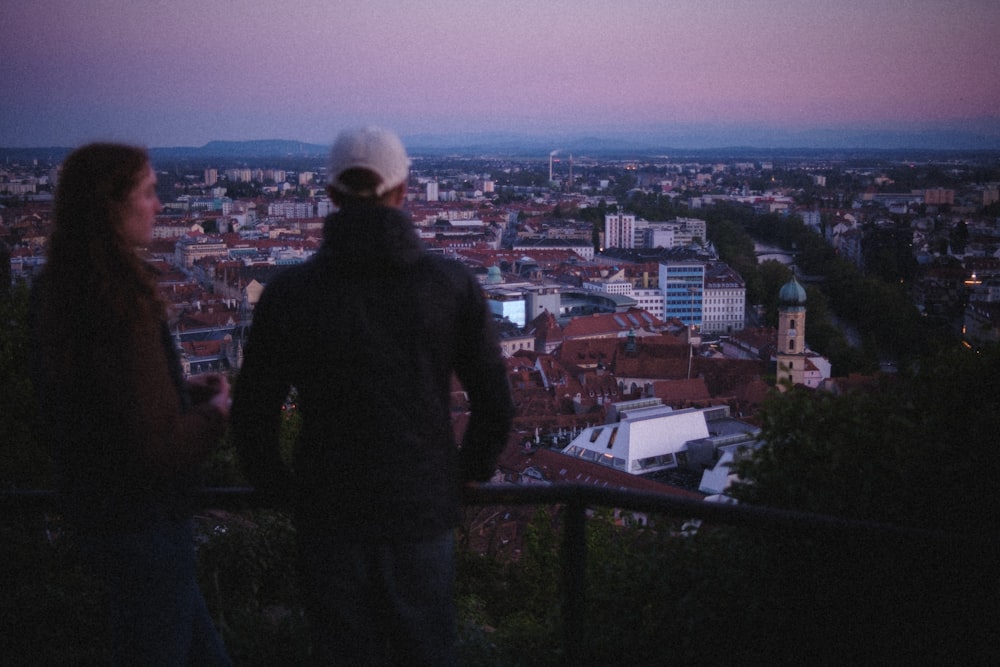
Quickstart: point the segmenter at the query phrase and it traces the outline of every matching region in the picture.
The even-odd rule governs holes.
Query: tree
[[[781,288],[791,280],[793,274],[790,269],[780,262],[773,260],[768,260],[761,263],[758,268],[758,273],[760,277],[761,289],[760,299],[755,302],[765,305],[765,322],[768,326],[776,327],[778,320],[779,296]]]
[[[924,359],[914,373],[903,371],[897,376],[881,376],[873,388],[838,394],[799,389],[767,399],[760,413],[763,447],[737,464],[736,470],[742,480],[733,491],[737,498],[751,503],[918,527],[970,531],[982,531],[985,521],[996,529],[1000,515],[1000,497],[992,490],[994,473],[1000,464],[1000,453],[994,445],[996,432],[1000,432],[1000,348],[993,347],[979,353],[957,347]]]
[[[953,251],[957,253],[961,253],[964,252],[969,236],[968,226],[964,220],[962,220],[950,231],[949,238]]]
[[[50,486],[51,466],[47,443],[39,443],[35,436],[35,400],[28,367],[29,363],[28,310],[29,290],[26,284],[20,283],[11,290],[10,299],[0,295],[0,322],[4,323],[0,331],[0,375],[4,380],[0,385],[0,488],[44,488]]]
[[[886,282],[910,282],[916,274],[917,265],[912,250],[913,232],[907,227],[901,226],[894,228],[878,228],[870,230],[865,234],[862,244],[862,252],[865,266],[868,272],[879,277]]]
[[[708,216],[706,232],[709,240],[715,245],[721,260],[725,262],[745,280],[748,303],[761,303],[766,295],[758,279],[757,262],[753,240],[738,222],[727,217]]]
[[[805,604],[827,604],[838,611],[830,620],[841,625],[850,613],[863,620],[856,629],[881,647],[897,644],[886,656],[905,662],[963,662],[997,650],[995,635],[987,637],[976,628],[978,618],[998,613],[998,591],[996,531],[1000,526],[1000,497],[995,490],[995,472],[1000,464],[995,435],[1000,429],[1000,350],[994,347],[979,354],[957,347],[924,360],[916,373],[883,378],[872,388],[838,395],[799,388],[768,400],[761,413],[763,446],[737,463],[734,470],[741,479],[732,492],[742,502],[892,524],[930,532],[886,534],[883,529],[848,540],[822,538],[775,549],[774,556],[805,564],[814,575],[802,585],[812,587]],[[863,602],[843,606],[852,597]]]

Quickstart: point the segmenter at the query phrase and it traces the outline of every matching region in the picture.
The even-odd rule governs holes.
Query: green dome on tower
[[[793,275],[791,280],[782,287],[779,293],[779,301],[782,307],[787,308],[804,309],[807,298],[806,291]]]

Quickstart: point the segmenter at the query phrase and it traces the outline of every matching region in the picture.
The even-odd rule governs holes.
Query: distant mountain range
[[[1000,151],[1000,123],[987,122],[961,126],[889,131],[827,129],[796,131],[757,127],[692,127],[681,129],[606,132],[589,134],[496,132],[488,133],[416,134],[401,137],[413,156],[486,155],[547,159],[550,154],[613,158],[637,158],[657,156],[744,157],[768,158],[795,155],[824,155],[832,152],[842,155],[894,154],[901,151],[910,155],[978,151],[989,153]],[[288,140],[213,141],[199,147],[156,147],[149,150],[154,160],[241,160],[265,158],[310,159],[325,157],[330,145]],[[68,147],[0,148],[0,159],[19,160],[36,158],[59,160],[70,151]]]
[[[913,150],[924,151],[1000,151],[1000,118],[899,129],[853,128],[824,128],[804,130],[747,125],[666,127],[658,129],[607,131],[587,134],[566,132],[545,134],[489,133],[422,134],[403,137],[411,152],[435,154],[449,152],[547,155],[556,151],[561,154],[590,155],[628,154],[632,155],[723,154],[810,153],[816,151],[846,151],[853,152]]]
[[[252,140],[248,141],[213,141],[199,147],[156,147],[148,149],[153,163],[165,160],[178,160],[203,162],[216,159],[238,161],[262,158],[326,158],[330,145],[321,145],[289,140]],[[27,147],[7,148],[0,147],[0,160],[60,160],[73,150],[69,147]]]
[[[295,141],[294,140],[273,140],[225,141],[212,141],[200,147],[165,147],[151,148],[150,153],[153,158],[162,157],[181,158],[185,157],[198,158],[210,158],[214,157],[231,158],[284,157],[325,157],[329,150],[329,145],[321,145]]]

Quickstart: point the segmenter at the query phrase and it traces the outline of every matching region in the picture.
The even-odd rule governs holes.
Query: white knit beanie
[[[332,146],[330,161],[330,173],[331,183],[335,189],[346,194],[356,194],[339,181],[340,175],[347,170],[357,168],[367,169],[376,174],[381,180],[375,191],[375,195],[379,197],[404,182],[408,178],[410,163],[403,144],[396,134],[386,129],[372,126],[342,131]]]

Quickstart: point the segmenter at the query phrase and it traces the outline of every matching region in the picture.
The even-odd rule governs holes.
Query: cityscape
[[[779,151],[744,154],[574,154],[555,149],[534,156],[413,153],[405,207],[427,248],[464,262],[477,275],[498,327],[517,408],[516,424],[492,481],[517,485],[584,484],[711,502],[734,502],[737,462],[762,444],[761,408],[780,393],[838,396],[869,388],[883,392],[885,379],[906,373],[934,346],[971,351],[989,349],[1000,337],[1000,156],[990,152]],[[227,145],[208,157],[153,150],[163,210],[143,258],[158,269],[160,291],[169,304],[171,329],[187,375],[219,370],[238,378],[242,347],[256,301],[271,276],[312,256],[321,243],[324,217],[335,209],[327,195],[323,149],[290,142],[278,145]],[[19,149],[6,156],[0,174],[0,229],[12,291],[21,294],[43,265],[60,157],[48,150]],[[906,304],[872,303],[871,313],[840,311],[829,275],[817,275],[818,256],[827,257],[884,286]],[[526,547],[528,515],[508,509],[506,521],[491,520],[489,553],[515,562]],[[625,526],[656,525],[659,520],[643,512],[615,512],[616,521]],[[849,303],[872,299],[840,286]],[[455,394],[456,429],[462,426],[461,392]],[[699,521],[673,529],[693,535]]]
[[[325,220],[337,210],[327,191],[330,141],[343,128],[375,124],[398,132],[411,159],[403,207],[427,250],[463,263],[477,279],[497,331],[517,412],[490,483],[468,492],[455,549],[461,665],[978,664],[1000,654],[996,529],[1000,503],[995,487],[1000,376],[1000,3],[969,0],[946,3],[843,0],[548,2],[443,0],[431,6],[387,0],[350,4],[303,0],[294,6],[212,0],[148,3],[41,0],[0,9],[0,52],[7,82],[0,117],[0,521],[1,654],[14,665],[106,663],[104,595],[75,559],[72,531],[53,508],[51,443],[40,442],[29,369],[31,290],[45,266],[61,163],[74,147],[101,140],[147,147],[162,208],[141,258],[154,269],[184,375],[224,374],[236,385],[260,295],[276,275],[311,258],[323,244]],[[309,649],[295,563],[295,529],[286,507],[254,494],[228,433],[204,469],[205,503],[195,518],[200,581],[210,610],[236,665],[304,665]],[[293,391],[285,401],[282,449],[290,458],[300,420]],[[456,439],[468,425],[469,400],[457,380],[450,398]],[[311,351],[322,343],[302,336],[287,343]]]

